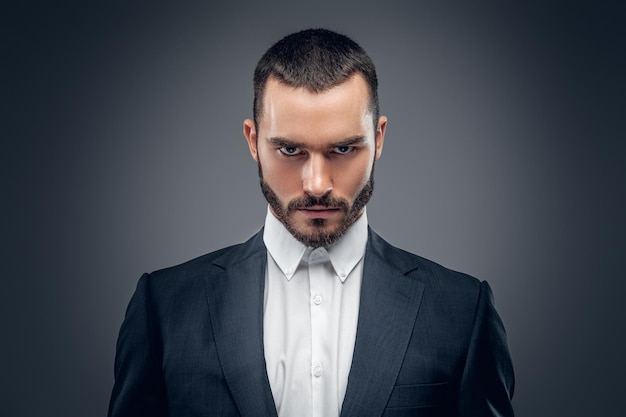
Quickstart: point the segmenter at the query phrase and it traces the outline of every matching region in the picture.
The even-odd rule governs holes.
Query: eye
[[[355,147],[351,146],[338,146],[333,149],[334,152],[339,154],[341,155],[345,155],[350,153],[354,151],[355,149]]]
[[[293,156],[302,153],[302,150],[298,147],[289,146],[285,146],[280,148],[279,147],[280,152],[288,156]]]

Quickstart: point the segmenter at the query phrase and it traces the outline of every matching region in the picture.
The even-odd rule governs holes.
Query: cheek
[[[336,187],[342,188],[344,193],[354,198],[367,183],[370,178],[372,170],[372,158],[363,158],[363,160],[356,162],[349,167],[341,170],[336,183]]]
[[[300,170],[295,167],[297,166],[278,162],[275,155],[267,154],[264,153],[260,159],[264,180],[281,199],[287,198],[291,195],[296,194],[301,188]]]

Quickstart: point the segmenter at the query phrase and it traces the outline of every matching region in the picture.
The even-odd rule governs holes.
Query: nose
[[[304,166],[302,178],[303,182],[303,189],[305,193],[315,197],[321,197],[331,192],[333,188],[331,175],[327,160],[324,156],[320,155],[311,154]]]

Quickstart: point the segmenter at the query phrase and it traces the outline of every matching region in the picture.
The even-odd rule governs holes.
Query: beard
[[[373,163],[370,177],[367,182],[361,189],[351,205],[347,200],[326,195],[321,197],[305,196],[294,199],[288,202],[287,206],[283,205],[278,196],[264,179],[260,161],[258,165],[261,190],[273,213],[277,218],[294,237],[303,244],[314,248],[327,247],[337,242],[356,221],[360,216],[363,209],[370,199],[373,193],[374,183],[374,163]],[[313,230],[309,232],[299,230],[293,219],[293,215],[297,210],[310,208],[314,206],[323,206],[329,208],[338,209],[343,213],[343,217],[337,226],[330,228],[326,219],[317,218],[308,220],[309,224]]]

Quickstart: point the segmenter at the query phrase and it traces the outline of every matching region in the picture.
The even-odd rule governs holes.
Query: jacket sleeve
[[[162,346],[160,334],[154,315],[149,275],[145,273],[139,281],[135,292],[128,306],[125,318],[121,327],[117,343],[114,372],[115,380],[108,412],[108,417],[164,417],[168,416],[165,386],[162,371]]]
[[[460,385],[458,415],[462,417],[476,416],[493,417],[515,416],[511,405],[514,389],[514,376],[513,367],[507,344],[504,326],[494,307],[492,292],[487,282],[481,282],[476,314],[465,366]]]

